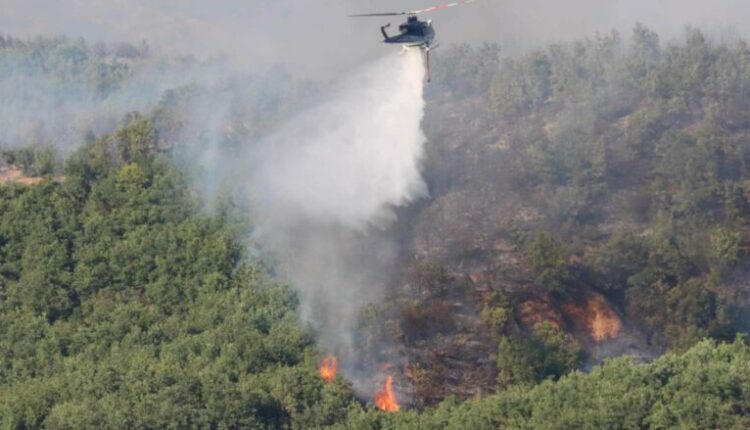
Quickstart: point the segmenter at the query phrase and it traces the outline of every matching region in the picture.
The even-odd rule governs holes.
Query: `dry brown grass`
[[[15,166],[8,166],[6,167],[0,167],[0,185],[3,185],[11,183],[15,183],[23,185],[30,186],[38,184],[44,180],[45,178],[28,176],[24,175],[22,169]]]

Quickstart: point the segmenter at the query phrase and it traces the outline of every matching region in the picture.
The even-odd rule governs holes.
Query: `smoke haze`
[[[82,144],[85,133],[92,132],[99,135],[112,131],[126,113],[133,111],[148,112],[154,107],[165,91],[195,82],[209,82],[216,71],[198,63],[164,63],[147,59],[142,60],[116,59],[112,54],[92,54],[93,48],[68,42],[60,42],[48,57],[33,62],[7,55],[0,58],[0,148],[42,145],[51,145],[64,152]],[[107,80],[117,82],[109,88],[99,88]]]
[[[426,195],[427,190],[421,176],[420,167],[425,141],[421,126],[424,110],[423,89],[424,69],[421,53],[416,49],[400,54],[391,54],[363,69],[342,83],[328,101],[288,122],[243,160],[254,160],[248,180],[250,192],[247,196],[257,214],[258,239],[279,260],[281,273],[301,292],[303,317],[318,331],[322,349],[338,354],[344,367],[351,367],[356,361],[352,338],[361,309],[369,303],[379,303],[389,275],[393,272],[394,244],[378,232],[395,218],[390,210]]]
[[[425,142],[420,125],[424,112],[423,85],[424,66],[417,50],[400,56],[381,44],[378,27],[390,19],[349,19],[347,14],[422,8],[434,1],[264,0],[182,1],[4,0],[0,6],[0,32],[16,36],[65,35],[110,43],[147,41],[155,50],[172,56],[191,55],[226,67],[190,71],[184,68],[134,69],[132,80],[103,99],[95,97],[84,87],[63,87],[56,77],[29,74],[27,70],[11,65],[0,78],[0,143],[14,146],[24,144],[37,129],[40,139],[73,146],[87,128],[106,133],[112,126],[112,120],[131,110],[150,111],[166,90],[196,82],[207,84],[236,72],[262,72],[279,63],[297,77],[312,77],[335,82],[321,104],[276,127],[276,131],[260,141],[248,141],[238,153],[223,153],[219,142],[232,114],[229,105],[238,94],[231,89],[194,100],[188,115],[189,134],[202,135],[205,141],[196,158],[203,164],[202,186],[210,196],[223,177],[237,183],[238,195],[254,213],[257,241],[277,259],[280,275],[301,292],[303,318],[318,331],[322,349],[338,354],[345,369],[356,360],[352,329],[363,306],[381,299],[396,253],[395,244],[380,232],[393,220],[392,210],[428,194],[419,170]],[[750,4],[736,0],[664,0],[660,2],[613,0],[478,0],[472,4],[432,15],[442,44],[496,41],[512,52],[616,29],[626,32],[639,20],[668,39],[680,33],[687,24],[718,32],[733,31],[747,36],[746,22],[750,21]],[[373,58],[381,59],[353,72]],[[356,388],[369,388],[355,378]]]
[[[128,1],[58,0],[4,0],[0,6],[0,32],[18,37],[51,36],[63,34],[72,38],[81,36],[91,43],[101,41],[111,44],[147,41],[157,56],[168,53],[171,58],[193,54],[214,67],[198,69],[181,65],[130,66],[131,79],[115,91],[99,98],[90,88],[20,66],[5,58],[0,60],[0,97],[0,145],[9,146],[54,140],[59,147],[79,143],[85,130],[106,133],[123,113],[134,110],[146,111],[153,107],[165,90],[196,82],[204,84],[238,73],[264,73],[275,65],[283,65],[294,77],[339,80],[362,64],[391,52],[391,48],[380,43],[378,26],[388,21],[396,22],[401,17],[353,19],[347,17],[349,13],[420,8],[435,2],[430,0],[363,0],[355,2],[339,0],[304,1],[230,0],[208,3],[196,0]],[[698,26],[713,36],[750,35],[745,23],[750,21],[750,4],[736,0],[664,0],[658,3],[642,0],[571,0],[563,3],[551,0],[479,0],[468,5],[432,14],[442,44],[499,42],[508,55],[550,42],[559,42],[617,29],[627,33],[637,21],[655,29],[665,41],[680,34],[686,25]]]
[[[361,12],[418,9],[441,1],[423,0],[322,0],[314,2],[298,0],[223,0],[209,3],[197,0],[119,0],[115,1],[75,0],[5,0],[0,7],[0,32],[21,36],[65,34],[73,37],[82,36],[89,40],[110,42],[147,40],[152,45],[175,54],[187,54],[205,57],[226,56],[237,66],[247,69],[265,68],[274,64],[284,64],[300,76],[339,76],[344,72],[387,50],[380,42],[378,27],[389,20],[396,24],[399,17],[351,19],[346,15]],[[707,29],[731,29],[742,35],[748,35],[747,24],[750,20],[750,4],[740,0],[663,0],[658,2],[643,0],[479,0],[466,6],[431,14],[443,43],[474,43],[488,40],[500,43],[510,50],[525,49],[549,42],[557,42],[583,37],[617,28],[626,33],[637,21],[646,24],[668,39],[679,34],[687,24]]]

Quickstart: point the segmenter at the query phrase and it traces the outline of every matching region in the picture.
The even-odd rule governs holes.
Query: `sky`
[[[112,43],[122,41],[137,43],[146,39],[152,47],[178,55],[191,54],[200,57],[222,56],[231,58],[235,65],[248,70],[261,69],[280,64],[289,67],[296,76],[340,76],[390,49],[381,43],[379,26],[389,21],[396,25],[399,18],[348,18],[352,13],[419,9],[434,4],[431,0],[72,0],[0,0],[0,33],[18,36],[53,35],[61,34]],[[711,34],[737,33],[750,36],[750,2],[742,0],[477,0],[471,4],[430,14],[443,44],[497,42],[511,53],[549,43],[590,36],[616,28],[626,33],[638,21],[656,30],[667,40],[678,36],[687,25],[699,27]]]

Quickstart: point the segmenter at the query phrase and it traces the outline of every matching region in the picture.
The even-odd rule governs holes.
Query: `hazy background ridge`
[[[348,13],[414,9],[441,2],[426,0],[360,0],[356,1],[324,0],[313,2],[298,0],[222,0],[209,3],[196,0],[129,1],[61,0],[5,0],[0,7],[0,32],[20,36],[63,34],[103,42],[146,40],[155,47],[176,54],[189,54],[203,57],[228,56],[236,66],[247,69],[264,68],[274,64],[288,65],[298,75],[338,75],[387,48],[381,44],[378,26],[391,20],[395,25],[399,17],[355,19],[347,18]],[[718,34],[748,34],[746,22],[750,22],[750,3],[738,0],[665,0],[657,2],[644,0],[504,0],[480,0],[462,7],[430,14],[438,31],[438,37],[445,43],[474,43],[487,40],[502,43],[507,52],[587,36],[614,28],[627,31],[638,21],[654,29],[667,40],[680,33],[686,25],[700,26]]]

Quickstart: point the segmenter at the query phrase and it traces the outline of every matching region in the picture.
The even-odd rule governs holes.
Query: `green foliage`
[[[312,350],[312,337],[300,329],[295,313],[297,298],[289,288],[270,284],[257,266],[241,262],[240,248],[224,221],[199,215],[180,173],[155,152],[156,133],[148,120],[134,114],[118,131],[83,148],[67,163],[64,182],[47,182],[31,187],[12,185],[0,187],[0,346],[0,428],[306,428],[339,422],[354,403],[352,391],[343,381],[325,386],[315,372],[317,357]]]
[[[52,147],[46,146],[41,146],[35,150],[29,149],[8,150],[0,151],[0,164],[4,164],[14,165],[20,167],[25,175],[30,176],[44,176],[56,173],[57,167],[57,155]]]
[[[572,274],[569,268],[566,249],[554,239],[541,232],[539,232],[529,246],[528,252],[531,265],[537,275],[536,282],[538,285],[555,293],[563,293],[572,280]]]
[[[477,48],[464,44],[450,47],[443,53],[438,52],[440,59],[435,62],[434,76],[439,77],[435,83],[467,95],[483,94],[494,78],[494,74],[500,62],[500,47],[493,43],[485,43]]]
[[[544,52],[534,52],[519,62],[510,60],[505,63],[500,73],[496,77],[491,88],[491,98],[496,110],[500,113],[512,116],[527,113],[539,108],[550,98],[553,93],[552,70],[550,60]]]
[[[271,284],[257,266],[244,260],[225,218],[200,216],[183,176],[166,156],[167,146],[185,138],[179,125],[190,120],[190,101],[235,87],[184,88],[166,93],[152,117],[131,113],[114,133],[98,138],[92,137],[59,168],[57,154],[30,138],[36,149],[2,152],[4,162],[21,166],[26,174],[56,178],[31,187],[0,186],[0,428],[347,428],[750,428],[750,347],[740,339],[729,345],[699,340],[707,336],[728,339],[750,326],[742,300],[748,223],[750,59],[749,44],[715,45],[694,28],[687,31],[682,44],[662,45],[657,35],[639,24],[626,44],[616,32],[540,50],[502,61],[497,45],[453,47],[442,53],[435,70],[436,84],[465,106],[478,111],[472,118],[491,123],[502,144],[489,150],[497,135],[476,137],[484,152],[467,152],[472,174],[504,172],[532,210],[514,224],[518,245],[523,244],[537,284],[559,297],[580,286],[601,291],[653,345],[684,351],[644,365],[629,359],[612,360],[586,374],[575,372],[583,360],[581,345],[560,330],[545,324],[530,333],[510,333],[511,305],[504,295],[487,296],[480,315],[498,341],[498,395],[463,403],[451,398],[432,410],[384,414],[361,407],[344,379],[325,386],[316,375],[312,337],[301,329],[295,316],[297,300],[290,288]],[[54,99],[65,100],[79,93],[103,99],[127,84],[135,60],[149,56],[147,46],[122,45],[113,50],[63,38],[22,41],[0,36],[0,78],[49,77]],[[449,269],[426,260],[417,260],[407,274],[415,300],[403,308],[407,342],[465,323],[450,312],[449,294],[461,294]],[[278,73],[277,85],[252,84],[241,97],[250,102],[232,107],[238,125],[221,137],[230,143],[259,137],[308,98],[310,89],[288,83],[289,77]],[[377,326],[381,312],[363,315],[363,326]],[[449,188],[465,178],[447,165]],[[496,192],[501,186],[484,181],[482,187]],[[375,338],[362,342],[375,349]],[[569,256],[584,256],[580,265]]]
[[[714,263],[718,270],[724,271],[736,265],[744,253],[744,250],[741,241],[741,234],[737,231],[733,231],[723,228],[715,230],[711,236],[711,251]]]
[[[499,344],[497,361],[498,373],[498,386],[503,387],[519,384],[531,384],[540,382],[548,378],[556,379],[578,368],[585,357],[582,348],[578,342],[557,328],[547,323],[543,323],[534,329],[534,333],[530,336],[524,337],[502,337]]]
[[[40,37],[28,40],[15,39],[8,37],[0,45],[0,77],[4,79],[15,78],[24,78],[30,76],[45,76],[49,80],[44,83],[50,88],[54,88],[54,93],[49,96],[61,99],[73,97],[82,90],[97,97],[103,98],[120,88],[131,75],[131,71],[127,63],[121,60],[126,57],[119,55],[115,52],[109,52],[101,46],[90,46],[82,39],[70,40],[65,37],[47,38]]]
[[[512,315],[511,303],[505,295],[500,292],[492,291],[484,300],[480,316],[484,323],[488,325],[495,336],[501,336]]]
[[[595,255],[592,267],[600,276],[601,281],[599,285],[602,289],[613,290],[622,290],[627,287],[629,279],[641,271],[648,263],[649,252],[647,243],[629,233],[620,233],[611,238],[609,242]]]
[[[595,368],[588,374],[574,372],[555,381],[549,381],[533,386],[516,386],[489,397],[462,403],[449,399],[436,408],[417,413],[386,414],[356,410],[351,413],[346,423],[333,427],[352,429],[495,429],[502,428],[525,429],[572,429],[713,428],[740,429],[750,427],[750,347],[744,340],[738,339],[733,343],[719,345],[704,340],[681,355],[666,355],[649,364],[639,364],[629,357],[616,359]]]
[[[436,262],[420,258],[416,258],[410,266],[408,276],[408,283],[421,295],[431,295],[440,296],[445,294],[452,286],[452,281],[451,277],[443,266]]]

